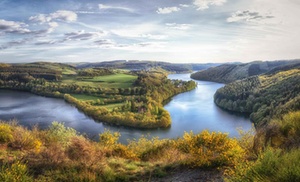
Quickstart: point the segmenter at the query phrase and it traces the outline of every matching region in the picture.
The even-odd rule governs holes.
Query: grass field
[[[88,100],[95,100],[99,99],[102,100],[103,98],[98,97],[89,95],[81,94],[71,94],[72,96],[79,100],[87,101]]]
[[[64,76],[62,81],[64,82],[62,83],[69,83],[69,84],[73,83],[77,84],[81,86],[104,87],[102,88],[126,88],[131,87],[134,82],[137,78],[137,76],[130,75],[121,73],[118,74],[102,76],[99,76],[92,78],[77,80],[75,76],[67,75]]]

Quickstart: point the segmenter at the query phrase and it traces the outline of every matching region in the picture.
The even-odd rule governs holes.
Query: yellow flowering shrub
[[[0,181],[7,182],[27,182],[32,181],[31,177],[28,174],[27,167],[26,165],[21,163],[18,161],[9,166],[10,165],[3,165],[1,170],[0,171]]]
[[[178,148],[187,153],[191,154],[191,157],[189,161],[187,161],[188,164],[192,164],[196,166],[209,166],[234,165],[238,162],[238,160],[244,156],[244,149],[241,148],[237,140],[229,138],[227,134],[212,132],[211,133],[206,130],[197,135],[193,134],[193,132],[187,133],[184,134],[183,138],[178,140],[177,144]]]
[[[10,125],[5,123],[0,123],[0,143],[5,143],[11,141],[13,139],[12,130]]]

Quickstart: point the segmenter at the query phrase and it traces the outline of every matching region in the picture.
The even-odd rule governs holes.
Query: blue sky
[[[0,0],[0,62],[22,62],[45,61],[68,62],[90,62],[116,60],[152,60],[183,63],[192,62],[196,63],[241,61],[291,59],[300,58],[300,20],[300,0],[294,0],[164,0],[22,0]]]

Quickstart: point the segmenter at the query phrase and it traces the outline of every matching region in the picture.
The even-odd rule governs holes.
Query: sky
[[[116,60],[150,60],[172,62],[177,63],[246,62],[257,60],[271,60],[294,59],[300,58],[300,0],[0,0],[0,61],[9,63],[18,62],[52,61],[59,62],[94,62]]]

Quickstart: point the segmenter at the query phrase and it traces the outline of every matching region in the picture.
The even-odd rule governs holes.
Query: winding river
[[[182,136],[185,131],[192,131],[196,133],[206,129],[213,131],[219,131],[228,133],[232,137],[238,136],[237,128],[241,128],[245,130],[251,129],[252,125],[248,117],[242,115],[238,115],[224,111],[216,106],[213,101],[213,96],[216,90],[224,85],[222,84],[210,82],[197,81],[198,85],[196,89],[173,97],[169,103],[164,106],[170,112],[172,120],[172,126],[168,129],[145,130],[129,129],[131,128],[110,126],[102,123],[96,122],[61,99],[49,98],[38,96],[30,93],[7,90],[0,90],[0,120],[8,120],[17,119],[19,124],[29,127],[36,125],[41,129],[45,129],[54,121],[64,122],[66,126],[71,127],[97,141],[100,133],[107,129],[114,131],[119,131],[121,134],[120,142],[126,143],[128,139],[138,138],[143,135],[148,137],[157,136],[160,138],[174,138]],[[190,80],[189,74],[174,74],[169,76],[170,79],[175,79]]]

